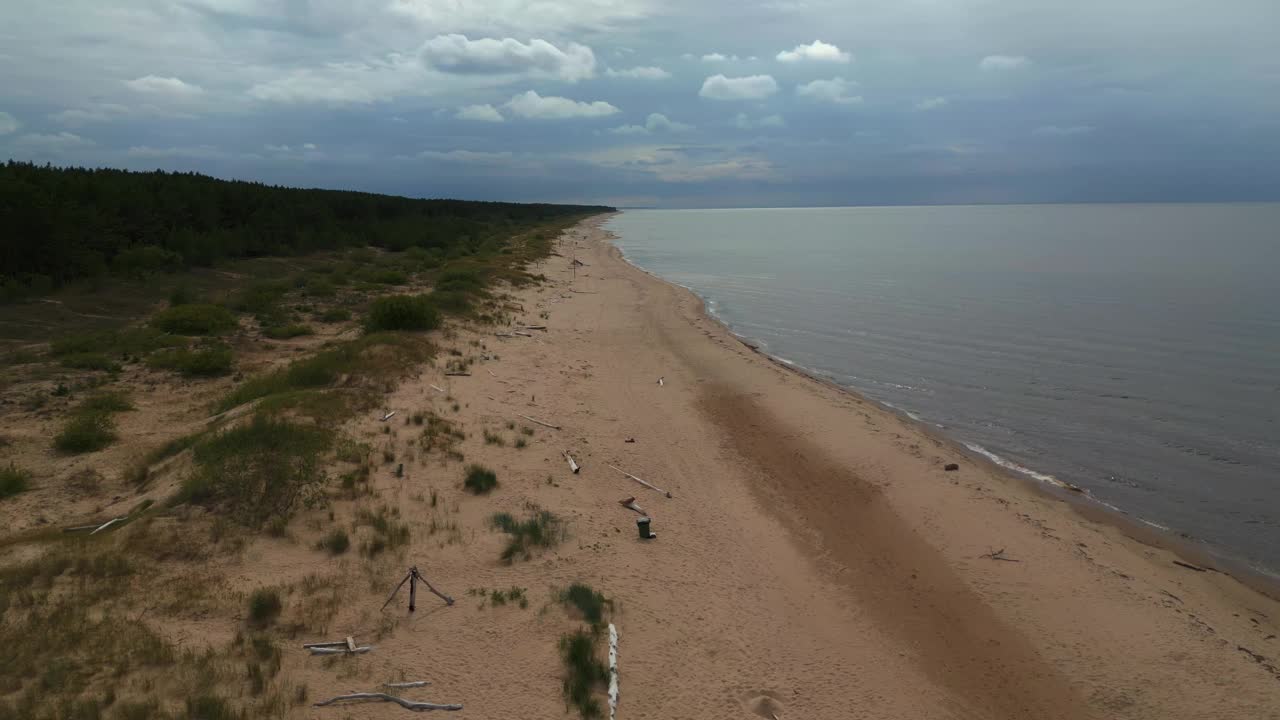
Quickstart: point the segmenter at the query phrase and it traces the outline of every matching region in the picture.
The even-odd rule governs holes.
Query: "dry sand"
[[[429,385],[437,383],[464,405],[457,415],[468,427],[467,459],[494,466],[503,484],[487,499],[462,494],[457,466],[411,463],[403,480],[380,470],[377,490],[415,526],[409,560],[460,602],[450,609],[427,595],[415,617],[401,621],[353,675],[432,680],[431,700],[463,703],[472,717],[561,717],[556,639],[575,623],[548,599],[549,589],[582,579],[619,602],[614,618],[621,633],[621,718],[1280,718],[1279,604],[1218,571],[1197,572],[1175,565],[1171,551],[1142,544],[935,438],[871,403],[783,368],[752,351],[706,315],[695,296],[627,265],[594,219],[572,231],[542,269],[550,282],[516,293],[527,322],[548,325],[529,338],[474,335],[500,356],[461,378],[430,371],[392,394],[391,407],[446,403]],[[497,509],[520,513],[530,502],[569,518],[570,540],[533,560],[508,567],[497,560],[502,536],[485,529],[484,517]],[[539,427],[527,449],[478,445],[481,426],[499,430],[523,413],[561,426],[560,431]],[[532,607],[483,607],[465,588],[528,586]],[[314,660],[298,670],[316,698],[357,684]],[[376,573],[366,595],[336,618],[330,634],[345,635],[373,622],[362,606],[380,603]],[[421,530],[432,512],[421,504],[429,487],[441,493],[448,520],[459,525],[453,543]],[[632,495],[652,515],[656,541],[638,540],[635,516],[617,501]],[[673,493],[670,500],[606,467],[613,464]],[[384,706],[350,707],[353,717],[388,717],[401,710]],[[573,476],[559,453],[567,448],[584,468]],[[389,562],[382,573],[388,588],[401,567]],[[572,280],[569,245],[583,263]],[[1009,562],[982,557],[1001,548]]]

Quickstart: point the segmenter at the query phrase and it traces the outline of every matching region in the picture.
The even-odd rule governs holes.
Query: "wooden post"
[[[416,583],[418,574],[415,567],[411,572],[410,583],[409,610],[411,613],[415,611],[416,599]]]

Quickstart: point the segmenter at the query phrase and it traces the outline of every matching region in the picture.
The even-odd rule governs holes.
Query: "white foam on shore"
[[[962,441],[963,445],[970,450],[985,457],[1001,467],[1012,470],[1018,473],[1060,488],[1068,488],[1067,484],[1052,475],[1031,469],[997,454],[978,444]]]

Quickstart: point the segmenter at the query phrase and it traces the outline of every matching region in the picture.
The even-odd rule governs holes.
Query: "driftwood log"
[[[567,451],[563,453],[573,474],[578,474],[580,470],[580,467],[573,457],[572,457]]]
[[[383,687],[394,689],[402,689],[419,687],[423,687],[429,685],[429,681],[413,681],[393,683],[384,683]]]
[[[618,655],[617,649],[618,643],[618,633],[614,624],[609,623],[609,671],[610,675],[608,692],[610,713],[610,720],[614,720],[619,696]]]
[[[653,490],[664,494],[667,498],[671,498],[674,496],[668,491],[666,491],[632,474],[622,470],[608,463],[608,467],[609,467]]]
[[[560,426],[538,420],[529,416],[517,413],[518,416],[522,418],[543,426],[558,430],[561,429]]]
[[[371,692],[369,693],[352,693],[335,697],[330,699],[314,703],[315,707],[323,707],[347,701],[370,701],[393,702],[408,710],[418,712],[435,710],[456,711],[464,709],[461,704],[442,704],[411,701],[381,692]]]
[[[351,649],[344,641],[340,646],[326,647],[314,647],[308,648],[312,655],[336,655],[363,654],[372,650],[374,646],[359,646]]]

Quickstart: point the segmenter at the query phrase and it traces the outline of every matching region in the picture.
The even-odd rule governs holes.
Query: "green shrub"
[[[249,620],[251,624],[258,626],[267,626],[276,619],[282,610],[282,602],[278,592],[273,589],[260,588],[251,594],[249,602]]]
[[[390,285],[402,285],[408,283],[409,279],[403,272],[391,269],[369,269],[359,273],[359,279],[372,283]]]
[[[179,348],[164,350],[153,354],[147,358],[148,366],[157,369],[171,370],[189,377],[213,377],[229,374],[233,367],[233,351],[225,345],[211,345],[199,349]]]
[[[595,695],[596,690],[607,687],[609,678],[608,671],[604,664],[597,659],[594,648],[595,636],[585,631],[579,630],[573,633],[562,636],[560,643],[561,657],[565,668],[565,675],[563,679],[563,691],[567,706],[572,706],[577,708],[582,718],[587,719],[602,717],[600,701]]]
[[[330,308],[319,315],[317,320],[327,323],[332,323],[348,321],[351,317],[351,312],[345,308]]]
[[[60,360],[61,364],[67,368],[83,370],[94,370],[110,372],[119,372],[121,366],[104,354],[95,352],[86,352],[63,355]]]
[[[303,324],[294,323],[287,325],[268,327],[263,330],[263,335],[269,338],[278,340],[294,338],[301,336],[314,335],[314,330],[310,327]]]
[[[196,302],[195,294],[185,285],[180,285],[171,291],[169,298],[169,305],[173,307],[192,304]]]
[[[161,311],[152,318],[151,323],[154,327],[174,334],[199,336],[219,334],[234,329],[237,325],[235,318],[225,307],[209,304],[192,304],[171,307]]]
[[[136,408],[125,394],[118,392],[102,392],[85,399],[77,408],[77,413],[106,413],[130,411]]]
[[[468,467],[463,486],[471,493],[478,495],[490,493],[498,484],[495,472],[480,465],[474,464]]]
[[[142,245],[126,249],[117,254],[113,262],[118,271],[135,276],[143,276],[150,273],[164,271],[169,272],[179,269],[182,264],[182,256],[158,246]]]
[[[490,520],[491,526],[511,535],[500,557],[509,564],[514,562],[517,558],[530,559],[534,548],[543,548],[555,546],[564,538],[563,522],[552,513],[535,507],[531,515],[523,520],[518,520],[508,513],[495,513]]]
[[[366,321],[366,327],[369,332],[397,330],[423,331],[437,329],[440,323],[439,315],[434,306],[424,296],[392,295],[377,298],[371,305]]]
[[[0,498],[10,497],[28,489],[31,476],[30,472],[20,468],[11,462],[7,467],[0,467]]]
[[[564,604],[577,609],[585,620],[595,628],[602,627],[606,610],[612,608],[613,603],[599,592],[584,584],[574,583],[567,589],[560,593],[559,600]]]
[[[54,439],[54,447],[61,452],[69,454],[79,454],[100,450],[115,441],[114,424],[109,415],[105,413],[92,412],[76,415],[68,422]]]
[[[335,529],[323,538],[318,545],[318,549],[322,549],[326,550],[333,555],[339,555],[344,553],[348,550],[350,543],[348,535],[343,529]]]
[[[111,331],[69,336],[54,341],[51,345],[51,355],[63,356],[87,353],[98,353],[117,356],[128,355],[141,355],[161,348],[181,345],[185,342],[153,327],[138,327],[115,331]]]

